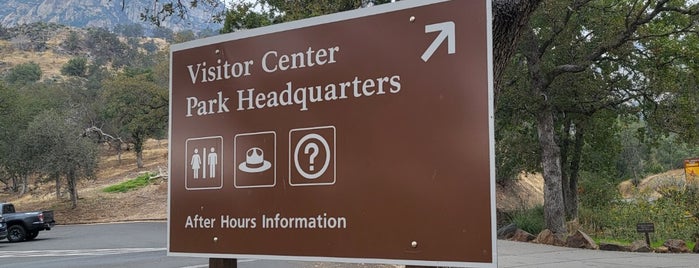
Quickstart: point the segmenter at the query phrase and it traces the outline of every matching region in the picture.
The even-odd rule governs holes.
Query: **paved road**
[[[58,226],[53,230],[41,233],[35,241],[16,243],[0,242],[0,267],[44,268],[81,267],[117,267],[194,268],[207,267],[208,259],[202,258],[166,257],[166,224],[162,222],[146,222],[140,223]],[[622,267],[699,267],[699,254],[666,254],[609,252],[575,249],[506,241],[498,241],[498,266],[515,268],[552,267],[607,267],[611,268]],[[392,267],[388,266],[276,261],[250,260],[240,260],[239,268],[270,268],[283,267],[287,268],[352,267]]]

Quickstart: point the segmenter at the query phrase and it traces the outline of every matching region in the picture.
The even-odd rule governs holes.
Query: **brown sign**
[[[281,259],[423,265],[491,267],[495,265],[493,148],[489,37],[490,1],[407,1],[204,39],[172,46],[171,70],[169,255],[229,258]]]

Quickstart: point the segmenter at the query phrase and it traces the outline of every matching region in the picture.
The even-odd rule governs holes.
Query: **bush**
[[[653,241],[663,241],[667,239],[681,239],[687,241],[694,241],[699,235],[699,221],[697,208],[699,203],[699,196],[695,187],[678,187],[674,186],[658,189],[665,195],[655,201],[648,195],[640,195],[634,199],[614,201],[603,207],[582,207],[580,213],[581,222],[587,229],[594,230],[597,237],[630,241],[642,239],[643,235],[636,232],[636,223],[650,222],[655,224],[655,233],[650,234]]]
[[[77,57],[79,58],[74,58],[70,59],[67,63],[62,66],[61,70],[61,74],[66,76],[87,77],[87,58]]]
[[[526,210],[514,212],[510,217],[511,222],[516,224],[518,228],[528,232],[535,235],[540,233],[545,227],[544,218],[544,210],[543,206],[536,206],[536,207]]]

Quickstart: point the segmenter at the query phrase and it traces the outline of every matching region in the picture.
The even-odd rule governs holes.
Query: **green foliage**
[[[103,28],[93,28],[88,30],[85,42],[86,46],[90,51],[94,61],[101,65],[102,63],[111,62],[117,68],[128,64],[126,63],[134,58],[129,58],[129,50],[128,46],[120,41],[117,35]]]
[[[351,10],[368,6],[392,2],[389,0],[303,0],[296,1],[274,0],[259,0],[252,2],[242,1],[234,4],[225,14],[224,24],[220,32],[226,33],[244,29],[250,29],[285,22],[334,13]]]
[[[128,142],[134,144],[134,149],[137,155],[138,166],[142,168],[142,156],[143,144],[147,138],[164,137],[167,124],[168,114],[168,90],[154,83],[152,76],[146,75],[131,76],[123,74],[106,81],[104,85],[106,89],[102,94],[101,98],[104,108],[104,118],[118,131],[117,135],[126,138]]]
[[[543,206],[538,206],[527,210],[519,211],[514,212],[510,217],[510,222],[515,223],[517,227],[527,232],[535,235],[539,233],[546,228],[544,221],[544,210]]]
[[[195,38],[196,40],[196,36],[192,30],[186,30],[175,33],[175,34],[173,38],[173,43],[181,43],[194,40]]]
[[[87,59],[82,57],[79,57],[70,59],[67,63],[62,66],[61,70],[61,74],[68,76],[85,77],[87,76]]]
[[[636,233],[636,223],[651,222],[655,224],[655,233],[651,234],[651,240],[656,241],[664,241],[668,239],[682,239],[686,241],[694,241],[699,235],[699,195],[696,186],[688,185],[681,183],[672,183],[660,187],[660,192],[664,194],[662,198],[654,199],[650,195],[641,193],[638,197],[626,200],[622,200],[617,197],[605,204],[604,200],[609,198],[608,191],[602,189],[607,185],[599,185],[601,194],[592,191],[588,193],[587,187],[583,196],[590,194],[586,199],[591,200],[597,197],[602,196],[599,201],[584,202],[580,214],[580,222],[597,236],[601,238],[625,240],[630,241],[642,239],[642,234]]]
[[[103,192],[110,193],[124,193],[129,191],[138,189],[152,184],[151,177],[150,173],[146,173],[141,175],[134,179],[129,180],[118,184],[109,186],[103,189]]]
[[[615,180],[610,179],[607,177],[597,176],[593,173],[586,172],[582,175],[584,179],[580,181],[580,205],[585,208],[592,209],[605,209],[610,204],[620,199],[620,197]]]
[[[238,30],[247,29],[251,29],[273,24],[273,15],[266,12],[259,12],[254,10],[256,4],[245,2],[234,6],[226,12],[223,26],[220,32],[225,33],[233,32]]]
[[[684,159],[695,157],[699,156],[699,146],[685,142],[676,134],[671,133],[666,135],[661,135],[653,134],[651,129],[647,122],[632,118],[626,117],[620,119],[621,128],[618,133],[622,148],[617,163],[618,178],[623,179],[631,179],[638,181],[642,178],[650,175],[664,172],[668,170],[682,168]]]
[[[41,67],[37,63],[33,62],[18,64],[7,73],[4,78],[9,84],[24,85],[37,82],[41,79],[42,73]]]

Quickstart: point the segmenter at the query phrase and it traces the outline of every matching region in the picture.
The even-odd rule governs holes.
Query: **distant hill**
[[[153,8],[155,3],[161,6],[163,1],[145,0],[125,0],[125,6],[122,11],[122,0],[0,0],[0,26],[9,27],[37,22],[55,23],[79,28],[96,27],[111,29],[118,25],[140,24],[146,29],[156,28],[151,23],[141,21],[141,14],[148,8]],[[222,25],[212,22],[212,16],[221,10],[211,10],[211,8],[202,6],[189,10],[186,19],[182,19],[177,16],[173,16],[162,22],[162,26],[174,31],[191,30],[196,33],[207,29],[217,31]]]

